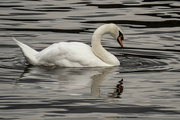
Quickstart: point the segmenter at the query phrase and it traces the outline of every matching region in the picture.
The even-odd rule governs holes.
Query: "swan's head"
[[[117,40],[121,47],[123,47],[123,42],[121,42],[125,39],[124,38],[122,31],[117,25],[113,24],[107,24],[109,27],[110,31],[109,31],[111,36],[116,40]]]
[[[109,34],[116,40],[117,40],[121,47],[123,47],[123,43],[122,40],[124,40],[124,37],[121,29],[116,25],[112,23],[110,24],[105,24],[96,29],[92,37],[92,44],[94,44],[96,46],[95,44],[97,44],[96,42],[97,40],[101,40],[102,36],[105,34]]]

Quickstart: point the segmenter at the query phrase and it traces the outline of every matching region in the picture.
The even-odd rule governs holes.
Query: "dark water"
[[[56,0],[1,0],[0,3],[0,119],[5,120],[14,120],[18,119],[23,120],[58,120],[62,119],[69,120],[95,120],[137,120],[141,119],[146,120],[175,120],[180,118],[180,24],[180,2],[176,0],[121,0],[121,2],[114,0],[100,0],[96,1],[86,0],[68,0],[64,1]],[[29,66],[26,62],[19,49],[12,40],[12,36],[38,50],[41,50],[53,43],[63,41],[79,41],[90,45],[90,42],[93,31],[99,26],[106,23],[116,23],[123,30],[125,38],[124,43],[125,48],[121,50],[116,41],[111,41],[111,37],[105,36],[102,43],[108,51],[115,54],[121,62],[121,67],[103,68],[59,68],[53,69]]]

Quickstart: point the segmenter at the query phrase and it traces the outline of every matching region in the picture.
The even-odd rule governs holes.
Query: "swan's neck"
[[[93,35],[92,38],[91,44],[92,46],[92,50],[94,54],[104,62],[112,66],[115,66],[120,64],[118,59],[112,54],[110,53],[106,50],[105,50],[101,44],[101,40],[104,34],[110,34],[110,30],[106,27],[108,26],[102,26],[97,29],[96,30]]]

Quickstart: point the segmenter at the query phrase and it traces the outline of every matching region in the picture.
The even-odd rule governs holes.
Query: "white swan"
[[[102,47],[101,42],[102,36],[105,34],[110,34],[113,38],[117,40],[119,44],[120,44],[122,48],[123,46],[122,40],[124,39],[122,32],[120,28],[114,24],[104,24],[95,30],[94,34],[93,34],[91,43],[92,47],[89,46],[83,43],[77,42],[63,42],[55,43],[39,52],[13,38],[13,39],[18,45],[20,47],[23,54],[30,64],[40,66],[51,66],[72,67],[95,67],[116,66],[120,65],[120,63],[118,59],[112,54],[107,51]]]

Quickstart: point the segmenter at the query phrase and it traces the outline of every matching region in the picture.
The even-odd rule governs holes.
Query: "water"
[[[180,3],[176,0],[121,0],[121,2],[113,0],[86,1],[80,0],[73,1],[71,0],[62,1],[54,0],[1,0],[0,3],[0,94],[0,119],[5,120],[27,119],[42,120],[62,119],[69,120],[83,119],[92,120],[97,119],[102,120],[137,120],[141,119],[146,120],[159,119],[166,120],[178,120],[180,116],[180,59],[180,18]],[[102,42],[106,49],[117,56],[121,63],[121,67],[103,68],[59,68],[53,69],[49,68],[29,66],[23,56],[20,50],[11,38],[13,36],[20,41],[29,45],[37,50],[41,50],[53,43],[63,41],[79,41],[90,45],[91,35],[96,28],[105,23],[116,23],[123,31],[125,37],[124,44],[125,48],[121,49],[115,41],[111,41],[111,37],[105,36]]]

